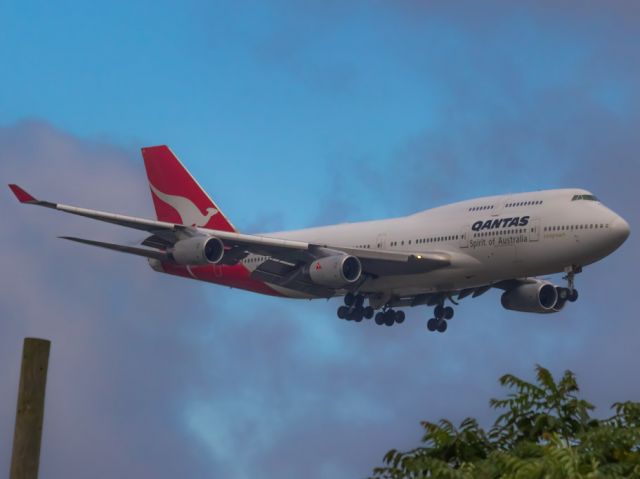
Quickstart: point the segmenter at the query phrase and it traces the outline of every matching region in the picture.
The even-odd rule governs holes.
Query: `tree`
[[[505,399],[491,399],[490,406],[501,412],[487,433],[473,418],[467,418],[457,427],[450,421],[442,419],[436,423],[427,421],[421,423],[425,431],[421,447],[405,452],[391,450],[384,457],[384,466],[374,469],[373,479],[423,478],[427,477],[459,479],[484,478],[544,479],[567,478],[640,478],[640,403],[634,402],[615,403],[612,407],[614,415],[606,419],[597,419],[590,416],[595,406],[578,397],[579,389],[574,373],[567,370],[557,383],[549,370],[537,365],[536,370],[536,382],[531,383],[510,374],[500,377],[500,384],[510,390]]]

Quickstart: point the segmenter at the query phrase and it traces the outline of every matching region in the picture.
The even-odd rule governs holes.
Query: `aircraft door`
[[[491,216],[494,217],[500,216],[504,211],[505,207],[505,205],[509,203],[509,198],[503,198],[502,200],[496,203],[494,210],[491,211]]]
[[[532,218],[530,223],[529,226],[530,227],[529,232],[529,241],[534,242],[538,241],[540,237],[540,219],[538,218]]]
[[[469,242],[470,226],[466,225],[461,228],[460,232],[459,241],[459,247],[462,248],[468,248],[469,246]]]
[[[382,233],[377,236],[376,241],[376,245],[377,249],[386,249],[386,233]]]

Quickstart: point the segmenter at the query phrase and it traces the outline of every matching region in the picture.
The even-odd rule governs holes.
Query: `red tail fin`
[[[191,226],[195,226],[226,231],[235,232],[236,230],[169,148],[165,145],[142,148],[142,153],[158,220]]]

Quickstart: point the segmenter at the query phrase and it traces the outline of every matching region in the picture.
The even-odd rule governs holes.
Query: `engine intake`
[[[321,258],[312,262],[309,266],[308,274],[311,280],[315,283],[319,285],[335,288],[340,288],[356,282],[360,279],[362,272],[362,267],[360,261],[357,257],[343,254],[341,255],[334,255]]]
[[[501,300],[502,305],[505,309],[523,312],[548,313],[559,311],[561,308],[555,309],[558,302],[558,293],[556,288],[553,284],[543,281],[537,281],[539,282],[524,284],[516,287],[503,293]]]
[[[220,239],[213,237],[194,237],[176,242],[171,253],[173,260],[180,265],[192,265],[215,264],[219,263],[222,259],[224,255],[224,244]]]

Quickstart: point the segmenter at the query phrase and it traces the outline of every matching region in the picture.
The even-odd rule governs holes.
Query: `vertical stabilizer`
[[[169,148],[165,145],[141,148],[157,217],[160,221],[232,232],[237,231],[205,191],[200,186]]]

